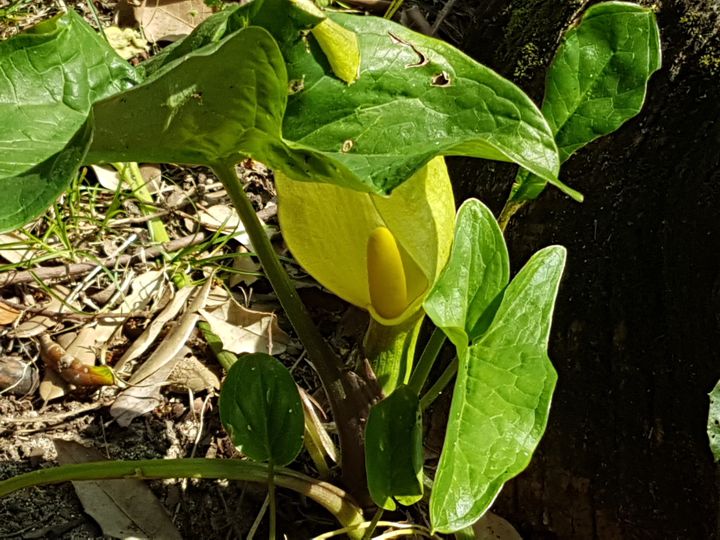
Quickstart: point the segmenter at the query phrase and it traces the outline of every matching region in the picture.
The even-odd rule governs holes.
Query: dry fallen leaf
[[[181,309],[185,306],[190,295],[194,291],[193,287],[183,287],[176,292],[173,298],[145,329],[139,338],[134,341],[115,365],[116,372],[121,372],[128,363],[142,355],[155,341],[165,326],[178,315]]]
[[[162,403],[160,392],[172,372],[178,364],[192,353],[188,347],[182,347],[180,351],[172,357],[167,359],[159,368],[143,379],[140,384],[134,384],[119,394],[110,408],[110,413],[120,426],[127,427],[135,418],[151,411]]]
[[[41,314],[37,314],[28,318],[22,322],[14,329],[12,333],[14,337],[21,338],[34,337],[57,325],[58,320]],[[68,297],[70,293],[68,289],[59,285],[53,289],[53,295],[49,302],[41,307],[50,312],[65,313],[72,311],[67,305],[65,301]],[[76,300],[71,302],[72,307],[78,307]]]
[[[38,374],[37,370],[33,365],[26,362],[20,357],[16,356],[0,356],[0,394],[7,393],[23,396],[32,393],[38,385]]]
[[[205,4],[203,0],[144,0],[141,5],[133,10],[135,17],[142,27],[149,42],[166,41],[174,41],[188,35],[201,22],[212,14],[212,9]]]
[[[9,233],[0,234],[0,257],[12,264],[16,264],[30,259],[38,252],[28,247],[28,242],[22,236],[16,233],[11,232]]]
[[[19,311],[1,302],[0,303],[0,325],[10,325],[16,321],[20,313]]]
[[[181,358],[167,379],[170,384],[169,390],[176,392],[181,392],[185,393],[188,389],[194,393],[212,389],[218,390],[220,387],[220,381],[217,375],[207,367],[194,356]]]
[[[250,310],[240,305],[230,297],[224,305],[212,311],[203,309],[200,313],[223,343],[223,348],[236,354],[262,352],[270,354],[279,354],[285,351],[290,337],[277,325],[277,317],[272,313]]]
[[[152,492],[143,481],[135,479],[117,479],[115,480],[77,481],[72,483],[86,513],[90,515],[100,526],[105,535],[116,538],[172,540],[181,540],[182,537],[165,509]],[[106,459],[97,449],[85,447],[73,441],[53,440],[58,456],[58,461],[61,465],[94,461],[102,461]]]
[[[111,311],[111,313],[121,315],[139,311],[145,308],[152,300],[161,297],[164,291],[166,283],[165,278],[165,273],[161,270],[157,271],[148,271],[135,277],[132,281],[132,292],[125,297],[120,305]],[[97,329],[95,346],[98,347],[105,344],[126,321],[126,317],[120,316],[116,318],[104,317],[97,325]]]

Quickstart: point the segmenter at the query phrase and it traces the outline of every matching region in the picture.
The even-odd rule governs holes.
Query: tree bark
[[[515,272],[537,248],[556,243],[568,246],[569,258],[554,321],[550,353],[560,377],[546,435],[528,470],[506,486],[494,509],[513,523],[526,538],[687,538],[718,539],[718,480],[705,431],[709,392],[720,376],[720,132],[720,3],[716,0],[661,0],[656,7],[663,45],[663,69],[652,78],[644,111],[614,134],[590,144],[564,164],[561,179],[585,194],[587,202],[578,205],[552,188],[514,218],[507,232]],[[539,103],[542,97],[545,72],[561,34],[587,3],[569,0],[489,0],[478,4],[465,0],[465,7],[473,16],[447,20],[448,27],[461,31],[465,51],[523,87]],[[459,200],[476,195],[499,213],[516,171],[510,165],[455,158],[450,162]]]

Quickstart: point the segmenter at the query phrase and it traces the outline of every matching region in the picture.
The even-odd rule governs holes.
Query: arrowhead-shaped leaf
[[[0,134],[0,190],[3,194],[3,202],[0,208],[0,230],[13,229],[25,223],[45,210],[66,189],[82,162],[92,131],[87,122],[92,102],[131,86],[138,80],[133,68],[115,53],[110,46],[72,10],[42,23],[27,32],[0,43],[0,116],[2,123]]]
[[[413,390],[406,386],[398,386],[392,394],[375,405],[370,411],[365,432],[366,466],[370,495],[377,505],[388,510],[395,510],[396,506],[395,500],[404,505],[410,505],[422,498],[423,488],[422,478],[423,472],[423,456],[421,414],[419,400]]]
[[[504,483],[527,466],[545,428],[556,375],[546,353],[554,303],[565,261],[565,248],[553,246],[536,253],[508,286],[496,315],[487,332],[468,348],[460,349],[460,361],[445,441],[431,496],[431,520],[433,528],[442,532],[454,532],[472,524],[489,508]]]
[[[304,428],[304,416],[299,393],[290,373],[279,361],[264,353],[256,353],[239,357],[230,369],[221,389],[219,404],[221,421],[239,451],[256,461],[270,461],[277,466],[284,466],[293,461],[302,447]]]
[[[605,2],[593,6],[587,10],[580,24],[567,32],[564,42],[558,50],[547,75],[545,95],[542,110],[554,134],[562,163],[576,151],[595,139],[615,131],[626,121],[639,113],[643,105],[649,78],[661,66],[661,52],[658,27],[652,9],[625,2]],[[512,200],[518,201],[536,198],[547,182],[536,175],[525,172],[519,176],[513,191]]]
[[[501,231],[491,211],[477,199],[468,199],[458,210],[453,244],[449,261],[424,303],[425,311],[434,323],[445,332],[458,349],[467,346],[472,338],[479,336],[486,330],[502,293],[509,280],[509,259],[506,245]]]
[[[542,115],[528,97],[516,86],[447,44],[411,31],[400,25],[384,19],[337,14],[332,19],[358,35],[361,58],[360,78],[349,87],[335,76],[324,55],[313,40],[301,41],[285,52],[290,77],[301,89],[290,97],[283,127],[284,136],[305,146],[322,151],[325,156],[345,166],[371,191],[390,192],[435,155],[466,155],[483,158],[516,162],[548,180],[555,178],[559,165],[553,138]]]

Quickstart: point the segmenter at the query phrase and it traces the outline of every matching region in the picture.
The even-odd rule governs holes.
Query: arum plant
[[[279,218],[284,237],[291,251],[300,264],[323,285],[345,300],[368,311],[372,320],[365,342],[366,351],[384,391],[388,394],[409,378],[416,334],[423,315],[422,304],[448,259],[452,242],[455,207],[451,184],[443,158],[435,158],[387,197],[354,191],[328,184],[295,182],[280,172],[276,177],[279,200]]]
[[[507,480],[526,466],[544,430],[556,377],[546,353],[552,313],[565,260],[565,249],[555,245],[537,252],[512,279],[500,226],[479,200],[464,202],[455,218],[452,191],[442,156],[463,155],[516,163],[522,169],[510,198],[531,199],[548,183],[579,199],[578,194],[558,179],[560,162],[595,137],[609,132],[640,110],[648,78],[661,62],[654,13],[637,5],[615,2],[594,5],[567,37],[550,70],[542,112],[519,88],[445,43],[415,33],[388,20],[322,11],[306,0],[255,0],[213,15],[188,36],[136,68],[124,61],[72,10],[0,44],[0,116],[5,120],[0,139],[0,185],[5,197],[0,210],[0,230],[18,228],[40,214],[62,193],[82,165],[104,162],[156,162],[206,165],[221,179],[244,224],[266,274],[322,382],[340,435],[343,481],[355,497],[283,469],[300,450],[301,407],[288,373],[271,359],[254,357],[231,369],[220,397],[221,418],[238,449],[268,465],[195,461],[77,466],[33,473],[0,483],[0,494],[39,482],[136,475],[140,477],[197,476],[252,479],[317,494],[354,537],[363,535],[361,505],[373,501],[382,509],[415,502],[423,496],[422,409],[433,397],[420,395],[445,336],[454,344],[457,359],[429,392],[434,393],[457,374],[446,440],[430,496],[431,527],[442,532],[460,531],[482,516]],[[361,378],[346,368],[315,327],[271,245],[236,174],[235,164],[249,157],[268,163],[277,174],[281,227],[294,256],[321,284],[372,315],[364,345],[388,397],[373,406]],[[413,370],[418,325],[426,312],[437,328]]]

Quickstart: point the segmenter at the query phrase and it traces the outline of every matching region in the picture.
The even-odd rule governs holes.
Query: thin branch
[[[30,270],[18,271],[8,271],[0,276],[0,288],[10,285],[35,282],[36,280],[43,281],[64,279],[88,273],[99,266],[107,268],[127,265],[143,259],[150,259],[160,257],[165,253],[169,253],[200,244],[206,240],[206,235],[202,231],[198,233],[146,248],[133,254],[127,254],[117,257],[112,257],[95,262],[81,263],[74,263],[66,265],[50,267],[41,267]]]

